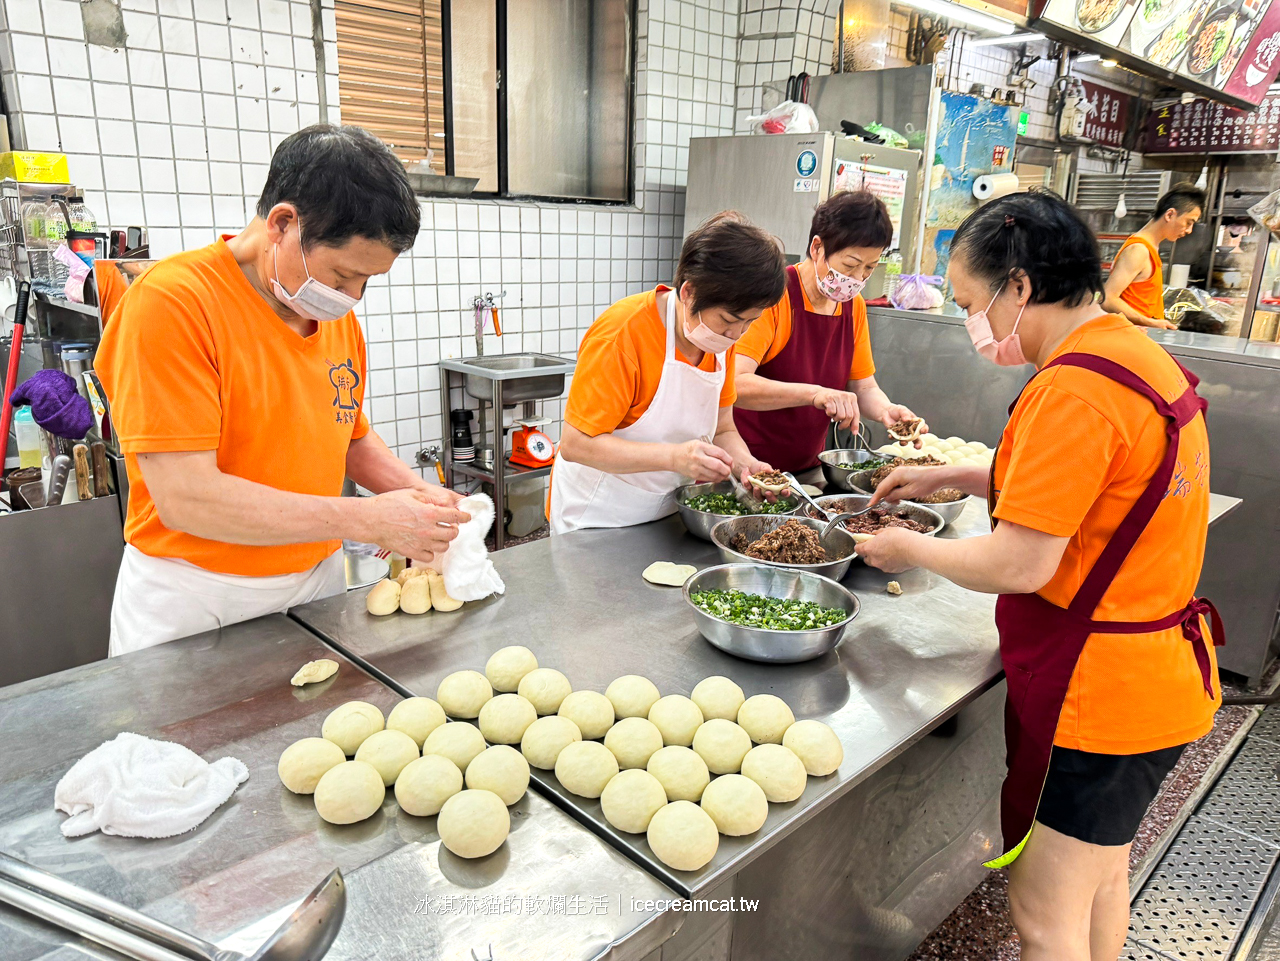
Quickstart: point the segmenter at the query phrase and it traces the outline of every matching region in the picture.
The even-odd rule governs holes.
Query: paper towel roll
[[[1188,285],[1190,264],[1173,264],[1171,268],[1169,282],[1169,287],[1180,288],[1184,288]]]
[[[984,202],[1004,196],[1017,191],[1020,187],[1018,178],[1013,172],[993,175],[984,175],[975,179],[972,193],[979,201]]]

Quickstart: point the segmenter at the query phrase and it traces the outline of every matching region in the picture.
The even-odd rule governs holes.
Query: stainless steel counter
[[[832,726],[844,745],[845,759],[839,771],[825,778],[810,778],[803,797],[789,804],[772,804],[766,826],[748,838],[722,837],[716,858],[699,872],[675,872],[653,857],[643,837],[618,833],[603,819],[598,802],[564,793],[552,772],[535,772],[537,783],[558,803],[679,892],[698,897],[731,876],[997,682],[1000,676],[992,597],[973,593],[922,570],[890,577],[857,562],[844,581],[862,601],[862,610],[836,651],[808,663],[785,666],[754,664],[720,652],[702,638],[678,589],[655,587],[641,580],[642,569],[657,559],[706,566],[721,562],[712,545],[688,535],[677,518],[619,531],[585,531],[515,547],[492,556],[507,585],[506,595],[467,606],[455,614],[374,618],[367,614],[362,593],[354,592],[297,608],[291,613],[344,651],[411,693],[433,696],[442,677],[463,668],[482,669],[491,652],[514,642],[530,646],[542,665],[563,670],[577,689],[603,690],[612,679],[631,672],[649,677],[663,693],[689,693],[700,678],[717,673],[732,677],[749,694],[771,692],[789,702],[798,718],[819,718]],[[989,529],[984,510],[974,500],[945,536],[970,536]],[[889,579],[899,580],[905,593],[895,597],[884,592]]]
[[[678,930],[683,915],[633,909],[630,900],[670,898],[671,892],[533,792],[513,806],[511,838],[494,856],[475,862],[454,857],[439,845],[434,819],[405,816],[390,795],[381,813],[355,826],[330,826],[316,815],[311,799],[288,793],[276,777],[277,756],[294,739],[318,735],[323,716],[343,701],[362,698],[388,710],[400,697],[339,655],[340,671],[331,681],[296,690],[287,681],[299,665],[332,654],[310,633],[283,616],[274,616],[0,689],[0,849],[225,947],[252,950],[336,864],[349,881],[346,923],[327,959],[466,959],[474,946],[483,958],[492,943],[494,958],[642,958]],[[193,832],[163,841],[95,835],[69,840],[58,832],[63,816],[53,810],[53,786],[77,758],[125,730],[182,743],[208,759],[234,755],[249,765],[250,777],[224,806]],[[0,960],[102,958],[105,954],[8,908],[0,906]]]

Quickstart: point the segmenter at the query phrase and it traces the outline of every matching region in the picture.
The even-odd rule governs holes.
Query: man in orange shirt
[[[1176,329],[1177,325],[1165,320],[1163,300],[1163,269],[1158,248],[1162,241],[1173,242],[1189,234],[1202,215],[1206,197],[1203,191],[1188,182],[1177,185],[1158,200],[1151,220],[1135,234],[1127,238],[1117,254],[1105,286],[1104,309],[1123,316],[1139,326]]]
[[[385,273],[416,238],[421,212],[402,165],[389,148],[361,128],[318,125],[286,137],[275,152],[254,219],[239,235],[165,259],[131,283],[107,327],[95,363],[107,394],[131,481],[123,557],[113,604],[110,652],[113,656],[284,609],[345,590],[342,539],[374,542],[426,563],[445,548],[467,516],[454,508],[459,496],[424,482],[371,430],[362,408],[366,378],[365,344],[353,311],[370,277]],[[346,476],[378,495],[370,498],[340,498]]]

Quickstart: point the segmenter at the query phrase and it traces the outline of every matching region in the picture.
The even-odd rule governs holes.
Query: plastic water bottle
[[[76,195],[69,198],[68,206],[71,219],[71,229],[83,232],[94,232],[97,228],[96,217],[84,202],[83,196]]]
[[[46,210],[45,204],[37,199],[24,204],[22,211],[24,242],[27,250],[33,288],[44,291],[48,283],[48,263],[49,257],[47,245],[45,216]]]
[[[48,250],[48,291],[58,296],[62,296],[69,273],[68,268],[54,256],[54,251],[65,242],[66,234],[69,227],[61,205],[55,200],[51,200],[46,209],[46,242]]]
[[[884,296],[891,297],[901,278],[902,264],[903,260],[901,253],[895,250],[885,259],[885,271]]]

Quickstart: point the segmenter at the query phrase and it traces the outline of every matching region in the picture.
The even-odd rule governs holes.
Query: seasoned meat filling
[[[813,564],[824,563],[829,559],[826,551],[820,544],[817,532],[792,518],[748,545],[745,534],[739,533],[731,541],[730,546],[736,551],[758,559],[779,563],[794,564]]]

